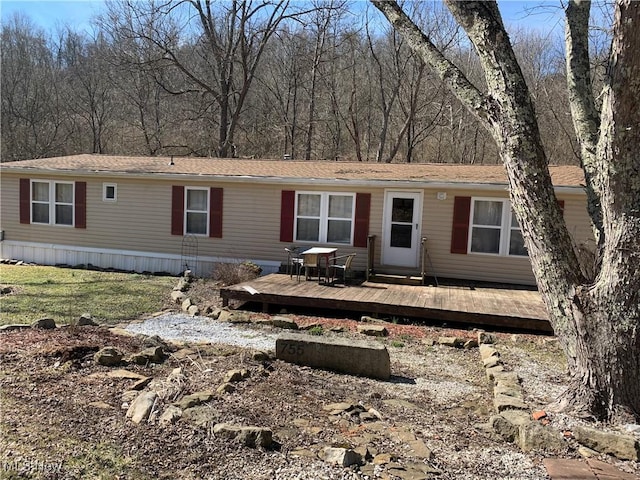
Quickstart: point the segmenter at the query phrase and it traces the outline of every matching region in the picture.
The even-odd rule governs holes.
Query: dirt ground
[[[327,479],[405,478],[542,480],[548,478],[541,461],[550,454],[543,452],[521,452],[516,446],[496,438],[483,426],[493,412],[491,385],[486,378],[477,348],[463,349],[433,344],[441,336],[477,337],[476,331],[388,323],[389,337],[373,340],[385,343],[390,353],[393,377],[390,381],[374,380],[293,365],[274,359],[254,359],[252,351],[223,345],[169,344],[164,348],[171,353],[164,363],[110,367],[95,364],[93,353],[105,346],[114,346],[129,354],[157,344],[159,340],[120,334],[106,327],[64,327],[53,330],[29,329],[0,333],[0,380],[2,412],[1,478],[74,479]],[[564,364],[557,343],[550,337],[498,332],[498,345],[506,367],[520,374],[526,402],[535,411],[553,400],[565,386]],[[112,375],[118,368],[153,378],[151,385],[163,385],[176,367],[182,367],[181,381],[166,390],[153,408],[159,413],[186,394],[217,389],[230,369],[246,369],[248,374],[231,393],[217,393],[207,402],[188,410],[176,423],[161,425],[157,418],[137,425],[124,415],[131,400],[126,393],[137,380]],[[271,428],[275,443],[269,449],[248,447],[214,433],[213,426],[220,423]],[[299,325],[321,324],[325,336],[358,338],[355,319],[301,315],[289,314]],[[366,456],[365,464],[346,468],[328,463],[321,458],[326,447],[352,448]],[[379,417],[330,412],[325,406],[344,401],[365,411],[373,408]],[[640,465],[606,456],[597,457],[629,473],[640,473]],[[550,415],[550,427],[567,432],[573,419]],[[567,434],[567,448],[553,456],[578,459],[577,446]],[[217,304],[214,292],[195,292],[203,303]],[[251,326],[246,328],[276,332],[275,327]],[[251,312],[252,318],[264,318],[266,314]],[[330,332],[331,327],[342,327],[343,332]]]

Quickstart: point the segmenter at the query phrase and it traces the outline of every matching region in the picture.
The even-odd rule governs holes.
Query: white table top
[[[339,249],[336,248],[324,247],[313,247],[301,253],[304,255],[307,254],[330,254],[335,252]]]

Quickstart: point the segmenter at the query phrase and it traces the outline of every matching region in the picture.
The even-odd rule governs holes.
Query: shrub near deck
[[[276,341],[276,357],[281,360],[296,364],[332,370],[345,373],[386,380],[391,377],[389,354],[385,346],[352,340],[319,338],[301,334],[281,334]]]

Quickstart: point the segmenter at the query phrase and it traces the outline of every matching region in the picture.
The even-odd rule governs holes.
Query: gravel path
[[[167,340],[219,343],[259,350],[275,350],[275,343],[277,335],[232,324],[218,321],[202,316],[192,316],[179,313],[177,314],[166,314],[151,318],[139,323],[130,324],[126,329],[132,332],[152,336],[156,335]]]

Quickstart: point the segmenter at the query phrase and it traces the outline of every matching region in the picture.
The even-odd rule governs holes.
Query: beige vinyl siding
[[[422,235],[427,237],[427,245],[436,275],[443,277],[531,285],[535,282],[528,257],[490,255],[469,253],[465,254],[450,254],[454,196],[462,196],[503,199],[508,198],[506,190],[503,195],[498,192],[465,190],[439,189],[439,190],[425,190]],[[565,201],[564,217],[570,231],[574,236],[576,242],[586,242],[590,234],[584,195],[559,194],[558,198]],[[447,200],[437,200],[437,191],[447,192]],[[434,274],[430,270],[427,263],[427,274]]]
[[[385,188],[372,188],[324,185],[269,184],[256,182],[190,181],[179,182],[160,178],[143,179],[104,175],[75,176],[72,180],[87,181],[87,229],[48,225],[19,224],[19,179],[28,177],[7,172],[2,175],[2,228],[6,240],[143,252],[172,255],[181,255],[183,237],[171,235],[171,190],[173,185],[223,188],[223,238],[198,237],[198,256],[238,260],[286,262],[284,248],[291,243],[279,242],[281,195],[282,190],[361,193],[371,193],[369,235],[376,235],[375,266],[377,272],[419,274],[420,270],[397,269],[380,264],[383,238],[383,212]],[[529,258],[471,254],[450,254],[454,196],[507,198],[506,188],[479,191],[449,188],[406,189],[423,192],[421,236],[426,237],[433,270],[427,262],[427,273],[443,277],[521,284],[534,284]],[[583,193],[558,195],[565,203],[565,220],[577,244],[585,243],[589,246],[590,230]],[[337,254],[357,253],[353,269],[363,271],[366,267],[367,249],[340,245]],[[104,182],[117,184],[117,202],[102,201]],[[69,175],[32,175],[30,179],[69,180]],[[437,192],[446,192],[446,200],[437,200]]]

